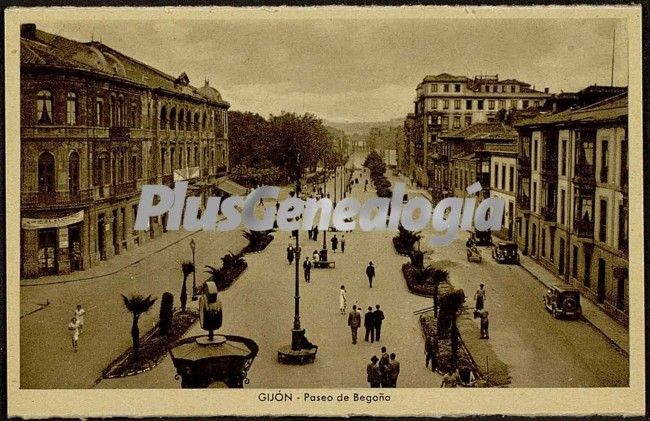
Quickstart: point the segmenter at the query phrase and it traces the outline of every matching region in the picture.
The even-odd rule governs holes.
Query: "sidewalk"
[[[606,312],[594,303],[584,297],[581,301],[584,319],[599,331],[628,356],[629,356],[629,333],[627,329],[615,320],[610,317]],[[521,255],[520,260],[521,267],[525,269],[529,274],[535,278],[541,283],[547,287],[551,285],[560,283],[559,279],[542,267],[529,257]]]

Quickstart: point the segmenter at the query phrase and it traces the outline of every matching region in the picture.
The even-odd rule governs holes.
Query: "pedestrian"
[[[347,293],[343,284],[340,288],[339,300],[340,312],[341,314],[345,314],[346,309],[347,305]]]
[[[367,191],[368,181],[369,180],[365,180],[364,188],[364,192],[365,192]]]
[[[312,255],[312,263],[313,267],[316,267],[316,261],[317,263],[320,259],[320,256],[317,250],[314,250],[314,252]]]
[[[370,337],[370,342],[374,344],[374,320],[373,309],[369,306],[367,311],[364,316],[365,337],[365,341],[368,342]]]
[[[318,226],[316,226],[314,227],[313,240],[316,241],[318,240]]]
[[[313,237],[313,227],[309,229],[308,232],[308,238],[311,240]]]
[[[375,268],[372,261],[370,261],[366,269],[366,274],[368,278],[370,288],[372,288],[372,282],[375,276]]]
[[[390,380],[390,359],[389,355],[385,346],[380,349],[382,353],[378,364],[381,375],[381,383],[382,387],[388,387]]]
[[[442,382],[440,387],[443,388],[452,388],[457,386],[456,377],[454,374],[454,370],[450,367],[443,377]]]
[[[335,233],[334,235],[331,239],[332,250],[335,254],[338,247],[338,243],[339,241]]]
[[[290,244],[287,248],[287,259],[289,264],[291,265],[293,261],[294,257],[294,251],[292,246]]]
[[[279,212],[280,205],[279,201],[280,200],[276,201],[276,206],[275,204],[276,211],[276,215],[277,213],[278,212]]]
[[[357,310],[357,306],[353,305],[348,317],[348,325],[351,330],[352,341],[352,345],[357,343],[357,331],[361,324],[361,315]]]
[[[372,362],[367,365],[367,380],[371,388],[379,388],[381,384],[381,374],[378,366],[377,365],[378,360],[377,356],[373,356],[370,361]]]
[[[310,281],[310,276],[312,265],[310,261],[308,255],[303,262],[303,267],[305,279],[305,281],[309,283]]]
[[[483,339],[489,339],[489,330],[488,332],[489,326],[488,311],[484,309],[479,312],[480,318],[480,330],[481,334],[480,338]]]
[[[375,340],[379,342],[381,334],[381,329],[384,318],[384,314],[382,310],[380,310],[380,305],[377,304],[373,316],[374,316],[374,320]]]
[[[263,198],[260,197],[260,200],[259,205],[263,207],[264,207],[264,203]]]
[[[72,345],[74,352],[77,352],[78,343],[79,335],[79,325],[77,322],[76,318],[73,317],[70,322],[68,326],[68,330],[70,330],[72,334]]]
[[[82,333],[84,325],[84,316],[86,312],[79,303],[75,310],[75,318],[79,327],[79,333]]]
[[[396,357],[396,353],[390,353],[390,359],[389,382],[389,387],[395,388],[397,383],[398,378],[400,371],[400,364]]]
[[[484,284],[480,284],[479,288],[476,292],[474,297],[475,301],[475,307],[476,311],[480,311],[484,308],[484,304],[486,299],[486,293],[484,289]]]
[[[437,356],[439,348],[437,338],[432,335],[427,337],[425,343],[425,352],[426,358],[425,363],[425,367],[429,367],[429,362],[431,362],[431,370],[435,373],[437,366]]]
[[[344,253],[345,251],[345,243],[346,245],[345,235],[342,235],[341,242],[340,240],[341,248],[341,253]]]

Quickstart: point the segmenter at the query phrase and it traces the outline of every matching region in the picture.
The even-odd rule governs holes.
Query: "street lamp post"
[[[195,252],[196,244],[193,238],[190,242],[190,246],[192,253],[192,262],[194,269],[192,272],[193,279],[192,296],[192,301],[198,300],[197,299],[197,297],[196,292],[197,294],[196,285],[196,271],[195,256]]]

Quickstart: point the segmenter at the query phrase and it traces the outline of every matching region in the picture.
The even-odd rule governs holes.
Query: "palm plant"
[[[223,263],[221,269],[224,270],[229,268],[243,265],[245,261],[242,253],[235,254],[230,251],[225,255],[221,258]]]
[[[181,263],[181,268],[183,275],[183,280],[182,289],[180,295],[182,313],[186,313],[187,291],[186,285],[187,277],[194,272],[195,268],[192,262],[185,261]]]
[[[450,365],[455,368],[458,361],[458,350],[459,336],[457,324],[457,318],[461,311],[465,300],[465,295],[463,289],[458,289],[449,292],[440,297],[440,311],[437,320],[437,334],[439,338],[446,337],[449,333],[451,345],[451,361]]]
[[[406,229],[400,224],[398,226],[398,236],[405,249],[412,250],[415,243],[421,239],[421,231],[414,232]]]
[[[224,276],[221,270],[221,269],[209,265],[205,265],[205,269],[206,267],[208,269],[203,272],[208,273],[212,276],[212,280],[214,281],[218,288],[222,286],[225,280]]]
[[[140,339],[138,323],[140,315],[146,312],[154,305],[156,298],[152,298],[151,295],[144,297],[141,295],[134,295],[127,297],[121,294],[126,308],[131,313],[133,318],[131,332],[133,347],[133,358],[137,360],[139,355],[139,341]]]
[[[434,316],[437,316],[438,314],[439,296],[438,298],[439,285],[444,282],[448,281],[449,272],[441,269],[434,268],[429,278],[433,285],[433,306]]]

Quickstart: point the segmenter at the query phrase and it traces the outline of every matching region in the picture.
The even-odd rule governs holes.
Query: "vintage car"
[[[514,242],[500,242],[493,247],[492,254],[493,259],[499,263],[511,263],[518,264],[519,260],[518,245]]]
[[[552,285],[547,291],[543,298],[546,309],[549,310],[556,319],[562,316],[580,318],[582,311],[580,303],[580,294],[577,288],[567,285]]]
[[[474,230],[470,231],[470,235],[474,238],[475,244],[478,246],[490,246],[494,243],[492,243],[491,231],[489,229],[485,231]]]

